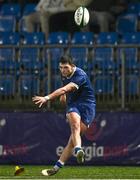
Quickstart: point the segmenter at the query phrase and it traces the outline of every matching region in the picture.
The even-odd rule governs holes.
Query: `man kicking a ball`
[[[60,101],[66,101],[66,114],[71,130],[71,134],[68,143],[64,149],[59,159],[56,163],[52,169],[46,169],[42,170],[42,174],[46,176],[50,176],[56,174],[59,170],[59,169],[63,167],[66,161],[72,156],[74,150],[77,160],[78,163],[83,163],[85,154],[81,146],[81,135],[84,134],[94,119],[95,115],[95,110],[96,104],[94,95],[94,91],[92,87],[91,83],[86,73],[81,69],[77,67],[73,64],[72,59],[70,56],[62,56],[59,63],[59,68],[62,76],[63,86],[50,94],[46,96],[36,96],[32,98],[33,102],[41,107],[44,104],[51,100],[56,98],[60,96]]]

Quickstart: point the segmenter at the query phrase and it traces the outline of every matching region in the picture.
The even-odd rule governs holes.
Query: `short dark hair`
[[[66,64],[67,63],[71,65],[73,65],[73,60],[71,56],[69,55],[65,55],[61,57],[59,61],[59,63]]]

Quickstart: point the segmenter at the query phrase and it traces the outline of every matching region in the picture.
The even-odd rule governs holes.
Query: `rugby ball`
[[[90,16],[89,17],[89,12],[87,8],[85,7],[80,6],[80,7],[77,8],[74,14],[74,20],[76,24],[77,25],[81,27],[86,26],[88,24]]]

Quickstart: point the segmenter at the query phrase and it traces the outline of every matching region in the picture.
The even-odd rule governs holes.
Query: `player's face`
[[[69,77],[73,72],[73,66],[67,63],[65,64],[60,63],[59,66],[60,71],[62,76],[65,77]]]

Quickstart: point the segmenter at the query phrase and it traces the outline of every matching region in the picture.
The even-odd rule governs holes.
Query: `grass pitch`
[[[131,166],[133,167],[119,166],[66,166],[62,169],[55,175],[50,177],[46,177],[41,175],[41,170],[46,168],[50,168],[50,166],[29,166],[31,165],[21,166],[25,168],[25,172],[18,176],[14,176],[15,168],[15,166],[1,165],[0,168],[0,180],[3,179],[11,179],[9,180],[16,179],[37,179],[35,180],[44,179],[140,179],[140,167],[136,166],[137,167]]]

